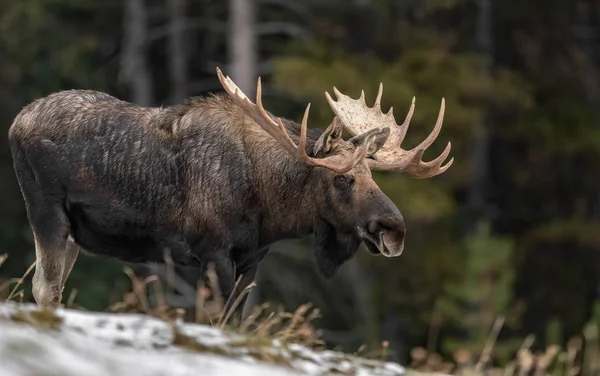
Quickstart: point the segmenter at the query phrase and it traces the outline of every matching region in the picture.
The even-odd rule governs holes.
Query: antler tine
[[[449,142],[443,152],[436,158],[428,162],[422,161],[422,157],[426,149],[425,147],[418,150],[405,168],[405,169],[413,178],[420,179],[429,178],[440,174],[444,172],[452,165],[454,158],[451,158],[443,167],[442,165],[450,153],[451,147],[451,142]]]
[[[256,104],[252,103],[249,99],[237,86],[229,76],[224,76],[219,68],[217,68],[217,74],[220,81],[225,90],[234,101],[239,104],[250,117],[286,149],[300,160],[308,165],[325,167],[341,174],[348,172],[364,159],[372,141],[372,138],[357,147],[352,155],[334,155],[324,158],[313,158],[308,156],[306,152],[307,125],[310,108],[310,102],[307,106],[302,120],[300,134],[299,146],[296,145],[289,135],[281,119],[276,117],[275,119],[265,110],[262,100],[262,92],[261,77],[258,78],[257,83]]]
[[[216,67],[217,75],[221,83],[225,90],[230,96],[244,100],[247,100],[248,103],[251,104],[250,100],[248,98],[230,78],[229,76],[225,77],[220,69],[221,68]]]
[[[380,104],[383,92],[383,84],[384,83],[380,82],[377,95],[374,106],[378,108],[380,108]]]
[[[448,156],[451,149],[451,142],[449,142],[443,152],[438,157],[431,161],[427,162],[422,161],[422,157],[425,150],[430,147],[437,138],[441,130],[445,111],[445,99],[442,98],[437,120],[433,130],[431,132],[417,147],[407,152],[408,155],[414,150],[419,150],[419,152],[415,154],[405,169],[406,172],[413,177],[422,179],[423,178],[428,178],[442,173],[448,169],[452,164],[454,159],[452,158],[445,166],[441,166]]]
[[[307,106],[303,115],[303,118],[301,124],[300,140],[299,147],[299,151],[302,155],[304,158],[304,156],[309,157],[306,153],[306,147],[307,127],[308,118],[311,105],[311,103],[310,102]]]
[[[403,123],[400,126],[393,128],[393,132],[388,142],[393,146],[400,147],[401,143],[403,142],[406,135],[415,110],[415,97],[413,96],[411,103],[411,105]],[[393,111],[393,107],[390,107],[389,113]]]
[[[296,153],[297,147],[288,134],[283,124],[279,118],[275,121],[265,110],[262,103],[262,91],[261,78],[257,78],[257,104],[252,103],[249,99],[233,81],[229,76],[224,76],[219,68],[217,68],[217,74],[220,81],[225,90],[237,103],[241,105],[245,112],[267,132],[291,153]]]
[[[277,127],[277,130],[275,130],[271,127],[268,128],[272,131],[270,133],[268,129],[264,129],[266,130],[276,139],[282,143],[284,147],[293,152],[296,151],[297,147],[291,138],[290,138],[288,133],[280,118],[275,121],[267,112],[264,108],[262,101],[262,91],[261,78],[259,77],[257,81],[257,93],[256,98],[258,110],[262,118],[266,120],[271,126]]]
[[[432,145],[438,136],[441,130],[445,111],[445,100],[446,99],[442,98],[437,120],[433,130],[432,131],[425,140],[424,140],[415,148],[423,148],[425,149]]]

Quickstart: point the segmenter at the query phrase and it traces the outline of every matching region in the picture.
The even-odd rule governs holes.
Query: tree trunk
[[[229,51],[229,69],[231,73],[229,74],[239,87],[252,101],[255,97],[257,74],[258,59],[255,6],[255,0],[230,0],[229,35],[228,45]]]
[[[490,165],[489,160],[490,138],[492,123],[492,115],[488,112],[484,116],[480,129],[472,145],[471,154],[469,159],[471,162],[471,176],[468,203],[471,218],[469,232],[474,231],[478,222],[487,217],[487,195],[489,187],[489,173]],[[493,68],[492,12],[491,0],[478,0],[478,9],[476,31],[476,48],[482,59],[481,70],[483,75],[491,75]]]
[[[187,95],[187,81],[188,77],[187,66],[187,60],[188,58],[185,47],[185,35],[184,31],[185,15],[185,11],[187,4],[187,0],[167,0],[170,17],[169,26],[168,48],[169,68],[169,73],[171,84],[170,102],[177,103],[185,99]]]
[[[471,164],[471,175],[468,205],[470,212],[470,218],[468,232],[473,235],[478,229],[479,222],[491,220],[487,199],[490,186],[489,176],[490,166],[490,149],[492,126],[492,115],[488,109],[482,118],[482,124],[472,146],[470,158]],[[477,19],[475,34],[476,49],[482,60],[480,68],[481,74],[489,76],[493,74],[493,51],[492,28],[492,7],[491,0],[478,0]],[[483,314],[486,308],[481,301],[468,301],[465,310],[465,314]],[[478,325],[466,325],[466,340],[472,340],[478,337]],[[486,250],[480,249],[473,252],[483,252]],[[481,283],[480,288],[485,288],[485,283]]]
[[[229,75],[235,81],[238,86],[251,100],[255,100],[258,61],[257,40],[258,42],[256,19],[256,8],[255,0],[229,0],[229,28],[228,43]],[[260,287],[258,284],[253,289],[246,302],[243,317],[245,317],[258,302],[260,295]],[[261,269],[259,266],[256,276],[255,281],[260,280]]]
[[[143,0],[126,0],[124,14],[124,41],[121,65],[120,79],[126,84],[131,93],[131,99],[133,102],[143,106],[148,106],[152,104],[153,100],[153,91],[152,78],[146,60],[146,42],[148,30],[147,23],[147,14],[146,7]]]

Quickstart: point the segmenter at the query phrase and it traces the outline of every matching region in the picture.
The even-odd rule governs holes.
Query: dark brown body
[[[303,165],[287,152],[224,94],[195,99],[178,106],[162,108],[143,108],[99,92],[73,90],[56,93],[29,104],[17,116],[8,134],[15,169],[23,194],[36,243],[37,269],[34,278],[34,296],[40,305],[56,305],[60,300],[64,284],[80,249],[130,262],[162,262],[165,248],[170,251],[175,263],[204,270],[210,262],[215,265],[222,293],[227,297],[232,293],[235,279],[242,273],[246,276],[242,288],[253,279],[257,265],[273,242],[284,238],[301,237],[315,232],[317,263],[324,275],[330,276],[355,252],[363,239],[355,234],[355,222],[368,223],[375,214],[387,222],[385,228],[401,228],[397,236],[401,244],[404,236],[404,223],[398,210],[370,178],[367,166],[357,166],[347,178],[352,180],[352,187],[340,187],[330,170]],[[286,129],[296,141],[300,125],[285,120]],[[311,151],[321,131],[310,130],[306,150]],[[358,205],[358,197],[369,197],[369,205]],[[374,254],[373,244],[367,244]]]

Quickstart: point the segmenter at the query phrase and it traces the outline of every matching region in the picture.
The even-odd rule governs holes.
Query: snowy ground
[[[386,376],[407,374],[405,369],[397,364],[372,361],[332,351],[315,352],[298,345],[281,346],[277,343],[255,343],[249,338],[229,334],[208,326],[178,323],[175,328],[168,323],[145,315],[96,313],[64,309],[60,309],[51,314],[40,314],[35,305],[10,303],[0,303],[0,376],[31,376],[35,375],[54,376],[176,376],[199,375],[207,376],[268,375],[281,376],[304,375],[377,375]]]

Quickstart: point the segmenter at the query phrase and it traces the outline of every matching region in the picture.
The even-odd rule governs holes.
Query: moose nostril
[[[369,233],[374,234],[376,233],[379,227],[378,223],[375,221],[370,221],[368,225],[368,229]]]
[[[368,231],[372,234],[376,234],[383,231],[386,232],[390,231],[404,238],[406,230],[404,222],[402,218],[384,218],[386,219],[373,220],[368,223]]]

